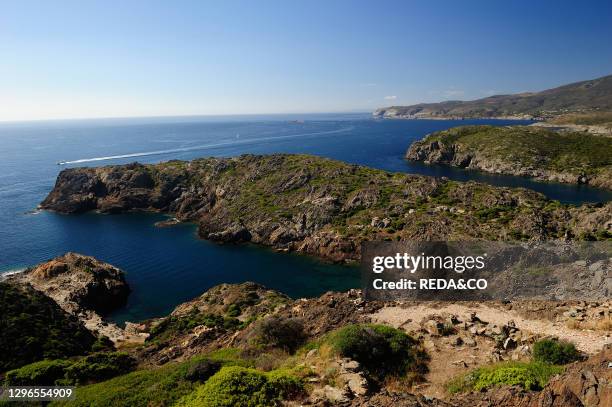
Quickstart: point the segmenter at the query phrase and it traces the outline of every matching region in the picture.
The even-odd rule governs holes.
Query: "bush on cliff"
[[[301,321],[295,318],[284,318],[276,316],[271,316],[259,322],[254,329],[254,338],[253,342],[258,345],[266,347],[279,348],[289,353],[294,353],[297,348],[303,344],[306,338],[303,325]]]
[[[478,368],[469,373],[460,376],[447,383],[447,389],[450,393],[467,392],[475,390],[479,391],[502,385],[515,386],[519,386],[527,390],[540,390],[547,384],[551,377],[562,372],[562,367],[539,362],[504,362],[490,366]]]
[[[346,326],[330,334],[326,340],[339,355],[358,361],[372,376],[382,379],[388,375],[399,376],[404,376],[408,373],[422,374],[427,371],[426,363],[427,355],[420,347],[417,341],[402,331],[388,326],[371,324],[358,324]]]
[[[0,372],[15,368],[44,359],[59,359],[87,353],[91,348],[96,339],[83,325],[74,318],[66,313],[52,300],[39,292],[27,287],[19,287],[9,283],[0,282],[0,336]]]
[[[204,362],[207,358],[197,357],[183,363],[170,363],[158,368],[134,371],[99,383],[77,387],[75,401],[51,403],[51,406],[69,406],[88,407],[92,406],[103,407],[138,407],[161,406],[172,406],[180,398],[194,391],[198,385],[202,384],[207,376],[194,373],[196,366]]]
[[[533,359],[536,361],[552,364],[561,365],[573,362],[580,359],[581,356],[575,345],[569,342],[550,339],[544,339],[535,343],[533,347]]]
[[[241,326],[241,322],[236,318],[216,314],[202,313],[196,308],[195,308],[185,315],[177,316],[170,316],[166,318],[158,325],[151,329],[150,335],[147,341],[152,342],[162,342],[171,339],[176,336],[186,332],[198,326],[216,327],[229,330],[237,328]]]
[[[177,407],[197,407],[201,406],[210,407],[231,407],[235,406],[248,407],[264,407],[276,405],[283,399],[297,395],[303,390],[303,385],[300,379],[281,371],[266,373],[253,369],[236,366],[223,368],[195,391],[179,400]]]
[[[113,353],[99,353],[88,356],[77,361],[71,365],[66,369],[64,384],[69,384],[82,385],[99,382],[130,372],[135,368],[136,364],[135,359],[125,353],[119,352]]]
[[[45,360],[33,363],[7,372],[5,378],[5,385],[10,386],[32,386],[36,385],[43,386],[53,386],[59,380],[63,379],[65,374],[66,370],[73,362],[66,360],[58,359],[60,360]]]
[[[99,382],[127,373],[134,369],[136,362],[132,357],[124,353],[98,353],[76,360],[45,360],[33,363],[7,372],[4,384],[11,385],[26,385],[30,386],[41,385],[45,386],[60,385],[81,385]]]

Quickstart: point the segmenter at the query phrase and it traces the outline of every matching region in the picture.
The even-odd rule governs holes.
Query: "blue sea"
[[[359,286],[359,273],[355,267],[328,264],[306,256],[280,253],[251,245],[220,245],[198,239],[193,224],[159,229],[152,225],[164,216],[155,214],[101,215],[97,214],[67,215],[36,211],[36,206],[52,188],[58,172],[65,167],[121,164],[135,161],[151,163],[175,159],[187,160],[205,156],[231,156],[243,154],[308,153],[387,170],[447,177],[458,180],[476,180],[496,185],[527,187],[566,203],[599,202],[612,200],[612,192],[581,186],[534,182],[524,178],[491,175],[439,166],[430,166],[405,161],[402,156],[413,141],[431,132],[459,125],[476,124],[508,125],[522,122],[493,120],[436,121],[420,120],[375,120],[365,113],[339,115],[312,115],[86,120],[9,123],[0,124],[0,273],[19,270],[70,251],[91,255],[122,268],[133,290],[127,306],[110,316],[117,321],[138,320],[167,314],[176,305],[200,294],[210,287],[223,282],[255,281],[294,297],[315,296],[329,290],[344,290]]]

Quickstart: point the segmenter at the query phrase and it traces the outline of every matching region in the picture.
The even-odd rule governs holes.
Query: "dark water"
[[[356,268],[328,264],[303,256],[277,253],[254,246],[222,246],[196,239],[194,226],[184,225],[172,228],[154,228],[153,223],[160,219],[159,215],[136,214],[110,216],[91,214],[67,216],[50,213],[31,213],[52,187],[58,172],[64,167],[116,164],[137,161],[150,163],[172,159],[190,159],[203,156],[229,156],[247,153],[261,154],[279,152],[314,154],[384,169],[440,176],[461,180],[473,179],[497,185],[520,186],[535,189],[554,199],[572,203],[607,201],[612,198],[612,192],[580,186],[540,183],[521,178],[489,175],[438,166],[427,166],[402,160],[403,154],[412,141],[430,132],[464,124],[487,123],[498,125],[517,123],[508,121],[382,121],[369,119],[366,115],[273,117],[153,119],[0,124],[0,272],[22,269],[70,250],[94,256],[123,268],[134,291],[127,307],[113,315],[118,320],[135,320],[165,314],[177,304],[198,295],[211,286],[223,282],[257,281],[295,297],[317,295],[328,290],[343,290],[360,285]],[[79,161],[65,166],[55,165],[61,161]],[[290,119],[305,119],[293,124]]]

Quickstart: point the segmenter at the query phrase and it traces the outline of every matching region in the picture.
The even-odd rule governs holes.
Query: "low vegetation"
[[[60,405],[77,406],[139,407],[180,405],[185,406],[272,406],[282,399],[294,398],[301,394],[304,388],[303,377],[299,370],[289,369],[277,369],[267,372],[255,369],[251,360],[242,358],[240,349],[225,348],[203,356],[198,356],[182,363],[169,363],[161,367],[133,371],[102,382],[78,387],[76,391],[76,399]]]
[[[369,324],[352,324],[331,333],[322,339],[316,346],[328,345],[337,355],[355,360],[374,378],[381,380],[388,376],[402,377],[409,374],[420,375],[426,373],[428,357],[417,341],[401,330],[383,325]]]
[[[274,371],[267,373],[252,369],[236,366],[231,366],[223,368],[205,383],[192,393],[182,398],[176,405],[180,407],[219,407],[226,406],[263,407],[276,405],[282,400],[294,397],[303,391],[303,384],[300,379],[283,371]]]
[[[553,376],[562,373],[564,369],[563,365],[580,359],[581,355],[572,343],[551,339],[542,339],[533,345],[532,362],[503,362],[475,369],[468,373],[458,376],[447,383],[447,390],[451,393],[455,393],[484,390],[498,386],[519,386],[527,390],[541,390]]]
[[[441,141],[446,145],[461,145],[461,152],[469,152],[490,160],[511,160],[513,165],[560,172],[567,172],[578,175],[583,174],[595,174],[609,169],[612,164],[612,138],[578,132],[559,133],[548,129],[520,126],[515,126],[502,128],[490,126],[465,126],[434,133],[426,138],[425,142]]]
[[[77,360],[67,360],[63,359],[39,361],[8,372],[6,373],[5,384],[12,386],[29,386],[42,385],[46,386],[61,385],[84,385],[103,381],[129,372],[134,369],[136,362],[132,357],[125,353],[96,353]]]
[[[552,123],[557,124],[567,124],[586,125],[590,125],[601,126],[612,130],[612,112],[607,111],[603,112],[576,113],[563,115],[549,121]]]
[[[503,362],[491,366],[483,367],[474,370],[469,373],[454,379],[447,384],[447,390],[451,393],[455,393],[473,391],[480,391],[497,386],[507,385],[510,386],[519,386],[527,390],[541,390],[548,382],[551,377],[562,372],[564,367],[562,367],[540,362]]]
[[[550,364],[563,365],[581,359],[581,356],[575,345],[569,342],[550,339],[544,339],[535,343],[533,349],[533,359],[536,361]]]
[[[304,342],[306,338],[302,322],[295,318],[284,318],[276,316],[271,316],[261,321],[255,326],[254,333],[253,344],[260,347],[267,347],[278,348],[290,353],[294,353]]]
[[[0,281],[0,350],[0,372],[16,368],[43,359],[61,359],[72,356],[85,354],[90,351],[96,339],[83,325],[74,318],[63,311],[54,301],[37,291],[24,287],[20,287]]]
[[[72,361],[59,359],[57,360],[44,360],[26,365],[18,369],[11,370],[6,373],[4,384],[8,386],[31,386],[35,385],[48,386],[52,386],[65,377],[66,369],[72,365]]]
[[[51,403],[52,406],[117,407],[171,406],[179,399],[195,390],[201,382],[200,378],[194,375],[194,366],[200,364],[204,358],[196,358],[187,362],[179,363],[171,363],[158,368],[139,370],[96,384],[78,387],[76,391],[76,399],[69,402],[59,402]]]
[[[235,317],[221,315],[210,313],[201,313],[197,308],[193,308],[188,314],[179,316],[170,316],[166,318],[159,324],[151,329],[150,336],[147,340],[150,342],[162,342],[185,333],[198,326],[217,327],[229,330],[243,327],[243,324]]]

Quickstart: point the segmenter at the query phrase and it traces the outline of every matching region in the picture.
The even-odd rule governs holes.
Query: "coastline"
[[[607,137],[570,131],[559,132],[544,126],[513,126],[494,128],[490,126],[463,126],[432,133],[413,143],[406,152],[405,158],[414,161],[420,161],[426,164],[440,164],[468,170],[476,170],[488,173],[524,177],[535,181],[582,185],[586,185],[604,190],[612,190],[612,163],[605,151],[612,151],[612,145]]]
[[[2,281],[10,277],[24,272],[28,270],[28,267],[24,268],[14,269],[10,269],[6,271],[0,272],[0,281]]]

